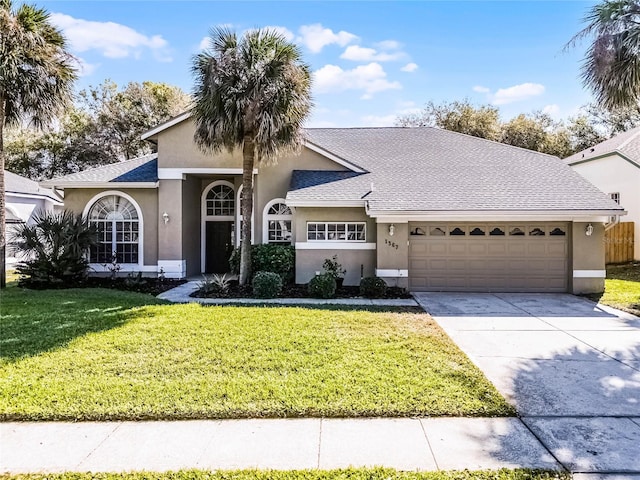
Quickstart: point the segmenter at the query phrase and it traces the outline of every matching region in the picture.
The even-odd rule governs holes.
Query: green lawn
[[[607,267],[607,278],[605,282],[605,292],[599,300],[602,303],[640,316],[640,263],[635,263],[617,266],[613,265]]]
[[[165,473],[138,472],[119,474],[81,473],[47,474],[38,474],[7,476],[0,475],[0,479],[25,480],[158,480],[570,480],[571,474],[564,472],[531,470],[523,469],[509,470],[505,469],[492,471],[449,471],[427,472],[401,472],[396,470],[383,468],[367,469],[349,469],[323,471],[319,470],[275,471],[246,470],[232,471],[214,471],[188,470]]]
[[[168,305],[149,296],[105,289],[76,289],[52,291],[30,291],[11,286],[1,293],[2,307],[0,381],[0,420],[47,420],[166,419],[323,416],[413,416],[418,415],[487,416],[514,415],[514,411],[488,381],[427,315],[416,311],[392,312],[298,308],[208,307],[197,305]]]

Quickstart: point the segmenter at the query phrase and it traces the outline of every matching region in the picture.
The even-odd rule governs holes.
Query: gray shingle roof
[[[618,205],[556,157],[448,131],[426,127],[412,128],[307,129],[306,134],[309,141],[346,160],[370,172],[339,180],[330,176],[322,183],[317,172],[300,171],[295,177],[295,184],[287,195],[287,200],[367,200],[372,211],[542,211],[547,210],[570,211],[622,210]]]
[[[45,185],[53,185],[63,187],[67,184],[73,184],[83,182],[93,183],[138,182],[158,182],[158,177],[157,154],[155,153],[125,161],[106,165],[89,169],[53,179],[42,183]]]
[[[609,139],[594,146],[577,153],[565,159],[565,162],[571,165],[580,162],[590,159],[617,152],[622,154],[639,167],[640,167],[640,127],[637,127],[617,135]]]
[[[39,186],[38,182],[29,179],[6,170],[4,171],[5,177],[5,190],[8,194],[12,193],[33,195],[47,197],[57,202],[62,200],[50,189],[44,188]]]

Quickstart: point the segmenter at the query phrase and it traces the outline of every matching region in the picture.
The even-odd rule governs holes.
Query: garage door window
[[[475,236],[485,236],[485,232],[482,228],[478,227],[473,227],[470,233],[470,235]]]
[[[546,234],[544,230],[538,227],[534,227],[536,228],[531,229],[529,233],[530,236],[545,236]]]
[[[489,233],[490,236],[503,236],[505,235],[505,231],[499,227],[494,227]]]
[[[564,236],[567,234],[562,229],[555,227],[550,233],[551,236]]]
[[[510,236],[524,236],[525,234],[523,227],[512,227],[509,232]]]
[[[456,228],[452,228],[449,233],[450,236],[462,236],[466,235],[466,231],[463,228],[459,227],[454,227]]]

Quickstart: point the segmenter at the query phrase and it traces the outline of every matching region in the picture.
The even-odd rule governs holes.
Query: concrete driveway
[[[524,294],[414,293],[415,298],[517,409],[524,422],[562,464],[574,472],[640,472],[640,318],[601,307],[585,299],[566,294]]]

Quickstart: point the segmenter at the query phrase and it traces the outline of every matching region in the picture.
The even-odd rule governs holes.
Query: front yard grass
[[[52,474],[31,474],[7,476],[0,475],[0,479],[23,480],[198,480],[356,480],[570,480],[571,474],[565,472],[523,469],[503,469],[491,471],[467,471],[408,472],[385,468],[359,469],[350,468],[338,470],[302,470],[284,471],[262,470],[211,471],[195,470],[182,470],[177,472],[157,473],[148,472],[114,473],[74,473]]]
[[[515,412],[474,365],[427,315],[411,310],[397,312],[332,309],[241,307],[205,307],[195,304],[172,306],[147,295],[101,289],[77,289],[50,291],[30,291],[11,286],[1,293],[0,420],[108,420],[325,416],[334,417],[383,416],[511,416]]]
[[[599,302],[634,314],[640,316],[640,263],[636,262],[631,264],[619,265],[613,265],[607,266],[607,277],[605,281],[605,292],[599,300]]]

